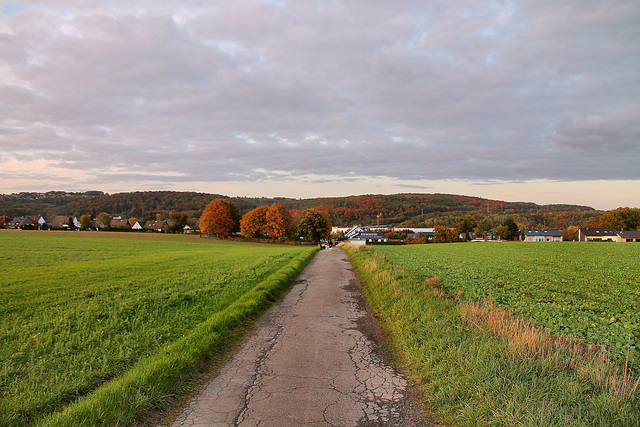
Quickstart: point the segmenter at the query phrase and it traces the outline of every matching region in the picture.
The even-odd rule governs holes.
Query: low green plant
[[[391,262],[405,268],[423,279],[439,276],[443,290],[450,294],[460,292],[462,300],[478,302],[489,301],[508,310],[517,315],[534,321],[537,326],[550,332],[574,336],[585,342],[606,346],[621,365],[628,359],[640,375],[640,317],[637,312],[640,305],[640,288],[638,279],[640,275],[640,245],[626,244],[613,244],[605,245],[581,242],[543,243],[514,243],[489,243],[427,245],[396,247],[376,247],[371,250],[384,256]]]
[[[580,376],[576,370],[550,359],[530,354],[510,351],[508,342],[498,334],[487,331],[464,318],[456,298],[442,289],[443,281],[433,278],[429,281],[407,269],[393,265],[370,249],[353,247],[346,250],[361,280],[369,303],[390,337],[391,343],[408,375],[422,390],[427,410],[446,423],[465,426],[619,426],[640,425],[640,405],[637,394],[621,396]]]

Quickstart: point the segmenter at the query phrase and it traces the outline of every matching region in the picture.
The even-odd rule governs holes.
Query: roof
[[[524,235],[527,236],[541,236],[558,237],[562,237],[562,234],[560,230],[554,229],[545,230],[537,229],[532,229],[528,230],[523,230]]]
[[[118,219],[120,220],[114,219],[110,221],[110,227],[129,227],[130,225],[128,221],[129,220],[123,219]]]
[[[351,238],[364,231],[360,226],[356,226],[345,232],[345,237],[350,238]]]
[[[384,237],[382,234],[374,232],[362,232],[355,234],[348,238],[353,239],[360,239],[358,240],[367,239],[383,239]]]
[[[148,229],[163,229],[168,225],[166,220],[155,220],[153,221],[148,221],[144,224],[143,228]]]
[[[78,225],[74,223],[78,220],[74,217],[69,215],[70,216],[62,215],[58,215],[51,220],[51,226],[56,228],[61,227],[68,227],[69,221],[70,219],[74,224],[74,226],[78,227]]]
[[[580,233],[585,235],[586,236],[595,237],[610,236],[614,236],[618,233],[616,231],[612,229],[600,228],[580,228],[576,233],[580,232]]]
[[[640,231],[620,231],[616,234],[623,238],[627,238],[640,239]]]
[[[429,228],[413,227],[396,227],[395,226],[394,231],[403,231],[405,230],[412,231],[415,233],[423,233],[421,234],[430,233],[435,233],[435,228],[433,227]]]
[[[23,226],[24,225],[33,225],[34,223],[31,218],[27,216],[27,217],[21,216],[23,217],[15,217],[11,222],[12,226],[19,227]]]

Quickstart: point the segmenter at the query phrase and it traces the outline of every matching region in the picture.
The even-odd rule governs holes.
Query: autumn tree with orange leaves
[[[267,206],[260,206],[245,214],[240,221],[242,236],[249,238],[258,238],[263,237],[266,233],[266,217],[269,207]]]
[[[212,235],[222,238],[228,238],[231,234],[240,230],[240,214],[236,205],[228,200],[222,199],[215,199],[208,204],[203,213],[200,219],[200,229],[203,234]]]
[[[244,215],[241,221],[241,228],[243,236],[250,238],[270,237],[271,239],[286,240],[295,238],[295,227],[293,217],[289,211],[281,204],[274,204],[270,206],[261,206],[251,211]]]
[[[296,231],[293,217],[289,211],[281,204],[272,204],[266,212],[266,220],[265,231],[272,239],[285,240],[291,240],[295,238]]]

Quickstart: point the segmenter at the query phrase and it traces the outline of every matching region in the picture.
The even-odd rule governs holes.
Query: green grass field
[[[0,385],[0,425],[65,424],[121,423],[130,424],[173,392],[171,384],[182,377],[218,343],[224,340],[224,331],[262,308],[296,277],[316,249],[308,246],[253,245],[187,236],[142,234],[50,232],[1,232],[0,237]],[[118,415],[113,407],[130,405],[133,409]],[[113,412],[112,417],[86,413],[100,410]],[[101,392],[110,403],[103,407],[98,404]],[[101,391],[109,383],[113,389],[110,393]]]
[[[583,326],[574,324],[592,313],[583,308],[602,306],[600,314],[621,320],[600,323],[601,329],[621,323],[623,333],[636,330],[638,317],[628,310],[637,303],[638,247],[621,244],[538,244],[516,243],[484,244],[459,243],[396,247],[345,247],[361,281],[368,301],[385,330],[405,372],[420,389],[427,410],[450,426],[640,426],[640,404],[637,374],[621,375],[621,366],[598,351],[593,353],[577,341],[537,331],[519,318],[544,313],[539,322],[554,331],[580,331]],[[471,304],[465,300],[491,299],[517,312],[514,317],[498,305]],[[619,329],[609,329],[591,336],[603,336]],[[479,308],[475,313],[469,306]]]
[[[575,335],[586,342],[607,345],[620,362],[625,361],[631,336],[630,356],[635,366],[640,365],[640,245],[573,242],[553,243],[515,243],[492,244],[447,244],[394,247],[372,247],[375,252],[383,255],[392,263],[403,266],[423,279],[439,275],[443,289],[452,294],[462,290],[464,300],[491,300],[515,313],[534,320],[536,324],[551,332]]]

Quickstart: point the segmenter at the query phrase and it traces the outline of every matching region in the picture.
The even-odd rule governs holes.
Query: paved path
[[[344,252],[337,249],[328,249],[318,253],[288,294],[261,318],[254,333],[247,339],[237,354],[223,367],[218,376],[209,383],[177,419],[173,426],[290,426],[303,425],[326,426],[417,425],[418,410],[411,402],[406,378],[387,362],[384,347],[375,341],[380,332],[375,322],[367,312],[360,291],[360,285]]]

